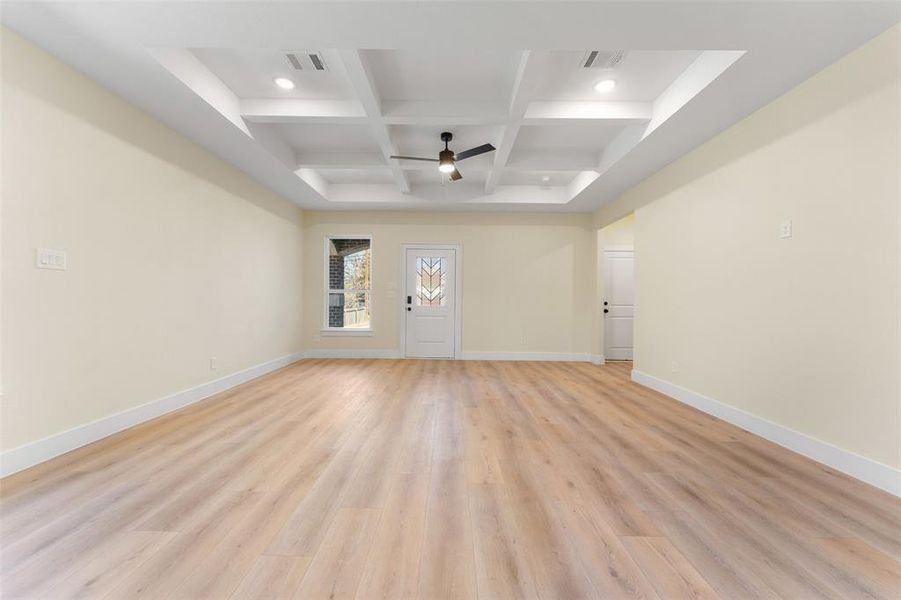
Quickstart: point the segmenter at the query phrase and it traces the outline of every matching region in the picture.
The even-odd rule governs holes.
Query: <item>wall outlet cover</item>
[[[792,222],[790,219],[781,222],[779,228],[779,238],[784,239],[792,237]]]
[[[60,270],[67,271],[67,256],[66,251],[43,248],[36,248],[36,267],[40,269]]]

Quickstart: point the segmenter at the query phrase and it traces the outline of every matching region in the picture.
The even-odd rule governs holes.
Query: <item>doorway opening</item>
[[[615,360],[629,361],[633,360],[634,318],[634,254],[633,215],[631,214],[600,230],[598,240],[602,250],[600,281],[602,282],[602,323],[603,349],[605,360]]]

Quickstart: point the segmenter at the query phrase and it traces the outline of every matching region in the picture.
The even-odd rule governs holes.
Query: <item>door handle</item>
[[[407,309],[406,309],[408,312],[412,310],[412,308],[411,307],[407,307]]]
[[[412,296],[409,295],[405,298],[407,298],[406,302],[408,305],[412,304]]]
[[[605,308],[603,311],[605,314],[608,313],[609,313],[609,309]]]

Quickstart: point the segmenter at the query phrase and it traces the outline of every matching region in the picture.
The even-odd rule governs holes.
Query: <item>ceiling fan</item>
[[[462,176],[456,168],[455,163],[461,160],[489,152],[494,151],[495,147],[490,144],[485,144],[457,153],[448,149],[448,143],[454,138],[451,132],[442,132],[440,136],[441,140],[445,143],[445,149],[439,152],[437,159],[431,158],[404,156],[391,156],[392,159],[413,160],[433,162],[437,162],[439,170],[443,173],[448,173],[453,181],[462,179]]]

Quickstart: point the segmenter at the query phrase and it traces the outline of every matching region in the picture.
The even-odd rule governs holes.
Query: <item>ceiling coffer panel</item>
[[[286,53],[286,57],[293,69],[303,71],[329,71],[321,52],[305,50],[298,51]]]

